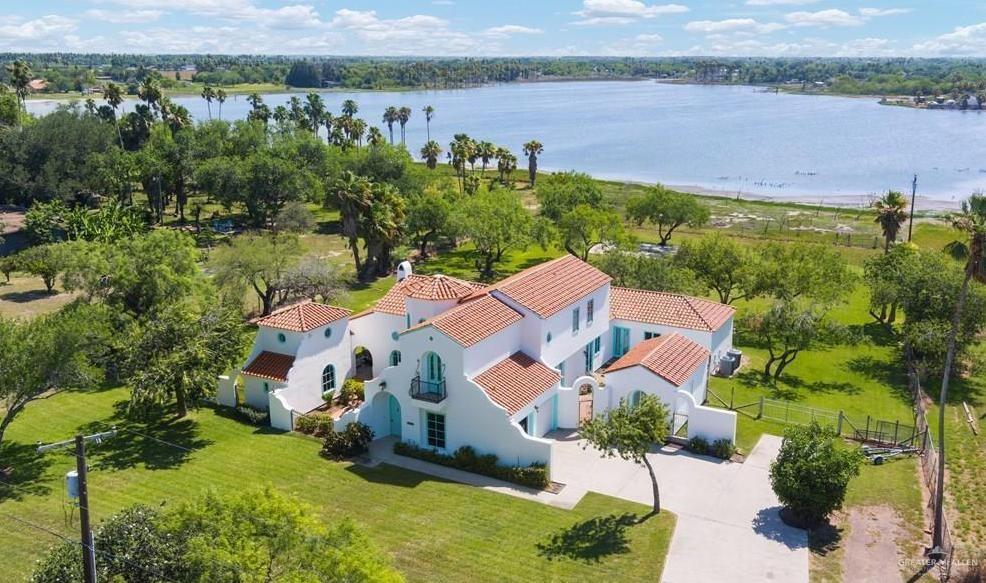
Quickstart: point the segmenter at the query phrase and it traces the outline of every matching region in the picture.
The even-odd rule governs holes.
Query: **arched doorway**
[[[578,408],[579,406],[578,416],[579,424],[585,421],[593,419],[593,407],[594,391],[596,387],[593,383],[588,382],[577,383],[578,389]]]
[[[361,346],[357,346],[354,350],[354,374],[355,378],[366,381],[370,380],[374,377],[373,372],[373,357],[369,350],[365,347]]]
[[[401,438],[402,430],[401,408],[398,400],[393,394],[388,394],[388,415],[389,423],[388,425],[389,435]]]

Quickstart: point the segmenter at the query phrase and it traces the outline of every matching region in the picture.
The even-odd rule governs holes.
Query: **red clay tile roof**
[[[255,323],[261,326],[299,332],[306,332],[346,317],[351,314],[351,310],[310,301],[306,301],[274,311],[270,315],[256,319]]]
[[[463,298],[486,287],[482,284],[442,275],[428,276],[412,274],[392,287],[374,306],[373,311],[386,313],[394,315],[405,315],[406,311],[405,301],[406,297],[429,300],[447,300]]]
[[[609,373],[633,366],[640,365],[676,386],[680,386],[689,379],[696,369],[706,363],[710,352],[703,347],[679,334],[671,333],[640,342],[609,367],[605,372]]]
[[[684,295],[617,287],[613,285],[610,292],[610,319],[619,319],[638,322],[707,331],[717,331],[736,311],[730,306]]]
[[[256,356],[246,367],[242,369],[242,373],[261,378],[280,381],[286,381],[289,370],[293,367],[294,360],[293,356],[273,352],[263,351]]]
[[[611,278],[591,265],[569,254],[562,257],[527,269],[502,280],[489,289],[497,291],[533,312],[542,319],[549,317],[608,283]]]
[[[513,415],[525,407],[557,383],[561,379],[558,373],[522,352],[518,352],[497,363],[473,379],[495,403],[505,408],[509,415]]]
[[[464,347],[468,347],[504,329],[523,318],[521,314],[501,301],[489,295],[483,295],[467,301],[451,309],[408,329],[407,331],[419,329],[430,325],[441,331]]]

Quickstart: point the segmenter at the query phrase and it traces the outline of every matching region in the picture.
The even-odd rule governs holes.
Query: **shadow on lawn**
[[[0,473],[0,502],[11,499],[20,500],[26,495],[36,495],[41,496],[49,494],[51,490],[50,485],[40,480],[51,463],[51,457],[36,453],[36,446],[9,441],[5,441],[0,446],[0,471],[9,468],[9,475]]]
[[[808,535],[808,542],[811,553],[823,557],[838,549],[841,541],[844,529],[836,526],[828,522],[823,524],[809,530]]]
[[[385,464],[374,467],[369,467],[358,464],[352,464],[344,469],[368,482],[408,488],[414,488],[426,481],[444,482],[453,483],[443,479]]]
[[[610,555],[627,553],[629,549],[627,529],[638,523],[638,515],[627,513],[619,515],[611,515],[593,518],[573,525],[555,534],[546,542],[537,544],[539,554],[547,559],[566,558],[588,562],[597,562],[602,558]]]
[[[118,428],[118,435],[88,447],[87,452],[95,468],[119,470],[132,468],[142,464],[146,468],[152,470],[176,468],[186,462],[195,451],[211,445],[213,441],[199,437],[199,426],[193,419],[176,417],[168,410],[155,411],[151,420],[133,420],[127,416],[127,400],[114,404],[115,412],[109,419],[85,425],[79,430],[87,434],[105,431],[114,426]]]
[[[58,292],[48,292],[45,290],[27,290],[29,291],[9,292],[0,295],[0,300],[16,303],[28,303],[39,300],[56,297]]]

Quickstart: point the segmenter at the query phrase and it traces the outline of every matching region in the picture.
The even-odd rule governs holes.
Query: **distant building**
[[[44,91],[48,86],[48,82],[43,79],[40,78],[31,80],[28,84],[28,88],[32,91]]]

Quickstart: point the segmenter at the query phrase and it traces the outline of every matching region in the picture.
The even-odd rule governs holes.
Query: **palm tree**
[[[434,170],[437,165],[437,161],[442,152],[441,146],[436,141],[428,141],[420,151],[421,158],[425,160],[428,168]]]
[[[318,132],[327,113],[325,105],[321,96],[314,92],[307,94],[304,109],[308,122],[309,127],[317,137]]]
[[[218,118],[221,122],[222,116],[222,106],[227,98],[227,94],[224,89],[221,88],[216,91],[215,98],[218,103]]]
[[[17,60],[7,66],[7,70],[10,75],[11,80],[18,103],[25,112],[26,110],[26,96],[28,95],[32,73],[29,65],[25,61]]]
[[[302,129],[306,128],[306,115],[300,99],[296,96],[292,96],[289,100],[290,119],[295,123],[297,128]]]
[[[497,149],[497,153],[496,157],[498,162],[497,166],[500,176],[501,183],[506,184],[508,183],[510,175],[517,167],[517,158],[508,150],[502,147]]]
[[[427,139],[430,143],[431,140],[430,135],[430,122],[433,118],[435,114],[435,110],[433,106],[427,105],[421,110],[424,112],[426,121]]]
[[[963,281],[952,318],[948,341],[939,401],[939,418],[938,437],[939,441],[937,487],[936,492],[933,549],[941,549],[942,541],[943,495],[945,463],[945,413],[949,384],[955,357],[957,338],[971,280],[986,282],[986,195],[974,194],[968,200],[963,202],[961,212],[952,219],[953,226],[968,237],[968,243],[959,243],[952,245],[953,252],[962,251],[966,259]]]
[[[406,145],[405,142],[405,127],[409,120],[411,116],[412,112],[411,108],[406,106],[402,106],[398,111],[398,120],[400,125],[401,137],[401,141],[402,145]]]
[[[888,191],[884,196],[874,202],[872,206],[877,212],[876,223],[880,224],[885,240],[885,253],[889,252],[890,245],[895,241],[903,223],[907,220],[907,201],[901,193],[896,191]]]
[[[476,144],[476,154],[481,161],[481,172],[484,177],[485,175],[485,171],[490,161],[496,157],[496,146],[490,142],[486,141],[482,141]]]
[[[360,118],[352,118],[349,125],[352,135],[352,139],[355,139],[357,146],[362,148],[363,137],[366,131],[366,121]]]
[[[533,188],[535,184],[537,169],[537,158],[543,151],[543,145],[536,140],[531,140],[523,145],[524,154],[528,156],[529,185]]]
[[[382,133],[378,127],[374,126],[369,128],[367,135],[367,141],[370,146],[375,147],[380,145],[384,143],[384,138]]]
[[[360,273],[362,268],[359,252],[358,242],[360,229],[359,224],[360,218],[372,203],[372,184],[368,178],[357,175],[350,171],[345,171],[340,179],[335,182],[332,193],[339,208],[342,224],[342,234],[346,239],[353,255],[356,273]]]
[[[388,127],[390,138],[390,143],[392,146],[394,142],[393,135],[393,124],[399,120],[399,116],[398,109],[393,106],[387,106],[381,120],[386,123]]]
[[[344,116],[352,118],[358,111],[358,106],[357,102],[351,99],[346,99],[341,106],[341,110]]]
[[[201,93],[201,97],[206,101],[208,114],[210,120],[212,119],[211,108],[211,102],[215,99],[216,95],[215,90],[210,87],[211,86],[205,85]]]
[[[148,105],[152,111],[156,112],[160,110],[161,101],[163,96],[161,91],[154,76],[149,75],[145,77],[138,88],[138,97]]]
[[[277,105],[274,109],[272,115],[273,119],[279,124],[283,124],[287,122],[290,118],[290,113],[288,109],[283,105]]]
[[[116,127],[121,148],[124,147],[118,116],[118,109],[123,101],[123,95],[120,86],[110,81],[104,89],[103,94],[104,99],[114,111],[114,122]]]

